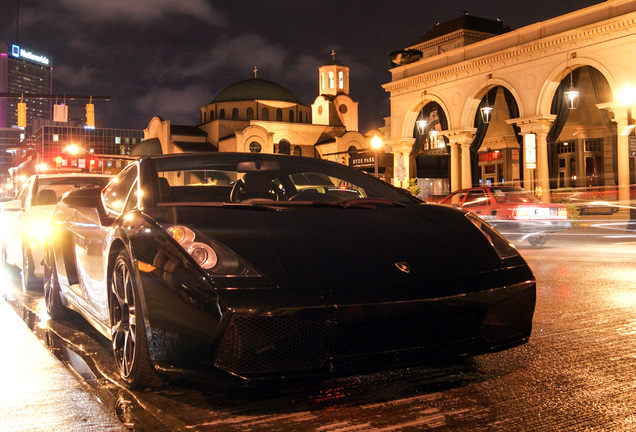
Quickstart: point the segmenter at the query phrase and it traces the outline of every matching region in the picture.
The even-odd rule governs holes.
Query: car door
[[[107,288],[107,267],[109,248],[114,219],[105,216],[105,210],[120,214],[127,197],[136,182],[137,173],[136,164],[132,164],[109,183],[102,192],[103,199],[97,206],[102,206],[102,202],[108,207],[76,207],[74,216],[69,228],[72,233],[77,274],[82,296],[89,312],[105,323],[108,319]]]
[[[491,200],[484,189],[475,189],[468,191],[462,205],[462,208],[475,214],[486,219],[491,216],[492,208]]]

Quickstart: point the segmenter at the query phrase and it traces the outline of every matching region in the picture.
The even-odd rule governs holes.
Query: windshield
[[[78,176],[75,175],[71,176],[40,177],[37,181],[37,185],[34,191],[34,196],[33,205],[47,205],[56,204],[64,194],[75,189],[95,187],[103,188],[110,180],[110,176]]]
[[[492,188],[491,190],[493,195],[495,199],[498,203],[528,203],[541,202],[535,195],[530,194],[521,188],[506,187],[508,188],[500,187],[502,188]]]
[[[188,203],[245,204],[264,204],[275,202],[279,205],[299,205],[303,203],[338,203],[364,199],[385,199],[405,205],[420,203],[417,199],[389,185],[342,165],[317,159],[290,156],[239,154],[207,154],[196,157],[188,156],[169,156],[152,159],[156,176],[155,188],[159,190],[155,195],[155,202],[160,205]]]

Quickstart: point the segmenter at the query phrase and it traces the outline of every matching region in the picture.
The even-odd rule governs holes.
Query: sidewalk
[[[98,400],[97,396],[58,360],[37,338],[4,299],[0,299],[0,342],[3,355],[0,361],[0,432],[45,431],[72,431],[76,432],[91,431],[128,431],[110,410]]]

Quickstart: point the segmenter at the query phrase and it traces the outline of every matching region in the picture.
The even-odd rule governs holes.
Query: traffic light
[[[96,159],[90,159],[89,162],[89,172],[92,172],[94,170],[96,161],[94,160]]]
[[[17,126],[21,128],[26,128],[26,122],[27,124],[26,115],[26,103],[21,101],[17,103],[18,111]]]
[[[86,111],[86,127],[91,128],[95,128],[95,119],[94,108],[94,104],[90,103],[89,103],[85,105]]]
[[[62,158],[61,156],[57,156],[55,159],[56,167],[57,168],[59,169],[61,166],[62,162]]]

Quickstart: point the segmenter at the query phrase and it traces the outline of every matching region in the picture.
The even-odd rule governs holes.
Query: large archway
[[[421,109],[414,123],[412,135],[415,141],[409,155],[411,171],[409,178],[417,177],[417,183],[423,196],[438,196],[450,193],[449,151],[447,146],[448,140],[442,132],[448,130],[448,123],[447,116],[440,104],[430,100]]]
[[[581,66],[570,71],[560,82],[553,96],[550,112],[556,117],[547,136],[550,185],[551,189],[615,186],[617,182],[617,166],[616,153],[617,131],[609,111],[598,109],[598,105],[612,101],[613,97],[609,82],[599,70],[591,66]],[[577,102],[574,107],[569,105],[564,93],[572,88],[578,92]]]

